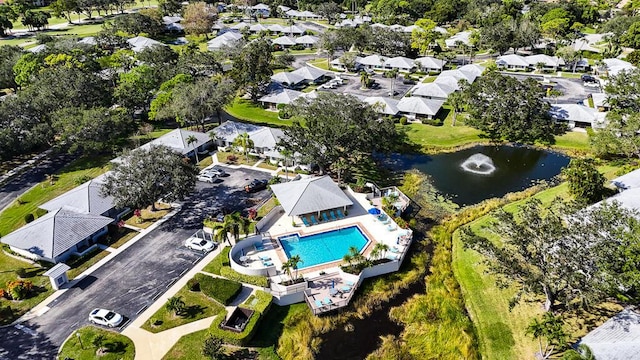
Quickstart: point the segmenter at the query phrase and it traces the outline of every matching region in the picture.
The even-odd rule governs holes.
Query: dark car
[[[245,186],[245,191],[249,193],[250,192],[254,192],[262,190],[266,188],[267,186],[268,181],[266,180],[261,180],[255,179]]]
[[[590,83],[594,83],[598,81],[597,80],[596,78],[592,76],[587,74],[583,74],[582,76],[581,74],[581,80],[584,82]]]

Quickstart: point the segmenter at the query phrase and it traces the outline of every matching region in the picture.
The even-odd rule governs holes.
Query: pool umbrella
[[[333,280],[332,279],[331,288],[333,289],[335,285],[335,281]]]
[[[370,208],[368,211],[369,213],[373,215],[377,215],[381,214],[381,211],[379,209],[374,207],[375,208]]]

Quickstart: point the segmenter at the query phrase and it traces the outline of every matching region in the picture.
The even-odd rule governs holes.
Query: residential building
[[[416,67],[415,61],[412,59],[399,56],[401,57],[387,58],[384,62],[384,69],[393,69],[406,72],[409,72],[415,69]]]
[[[290,104],[298,98],[304,95],[302,92],[285,88],[285,89],[278,90],[262,97],[258,100],[265,108],[269,108],[275,110],[278,104],[283,104],[287,105]]]
[[[132,50],[137,53],[142,51],[145,49],[155,46],[166,46],[166,45],[158,41],[142,36],[138,36],[127,40],[127,42],[131,47]]]
[[[384,115],[397,116],[399,112],[398,105],[399,100],[387,97],[367,97],[362,100],[371,105],[375,111],[379,113]]]
[[[627,308],[608,320],[600,326],[590,332],[580,340],[579,344],[583,344],[589,347],[595,359],[602,360],[636,359],[640,353],[640,314],[631,308]]]
[[[429,73],[437,73],[441,72],[446,64],[445,60],[438,59],[431,57],[421,57],[414,60],[416,67],[421,71]]]
[[[578,104],[570,103],[572,104],[555,104],[551,106],[550,115],[557,121],[566,122],[569,128],[582,127],[598,127],[604,124],[606,113],[600,112],[593,108]]]
[[[195,157],[195,151],[201,152],[207,150],[212,141],[206,133],[187,130],[178,128],[173,130],[168,133],[141,146],[137,149],[147,149],[153,146],[162,145],[170,148],[176,152],[188,157]],[[197,140],[190,144],[189,139],[192,136]],[[113,160],[117,161],[118,158]]]
[[[230,47],[234,47],[242,39],[242,35],[236,31],[228,31],[207,42],[207,47],[209,51],[214,51],[226,46]]]
[[[296,45],[296,43],[295,39],[289,36],[282,36],[272,40],[272,43],[281,47],[286,48]]]
[[[314,67],[304,66],[293,71],[289,74],[293,74],[302,77],[304,82],[309,83],[307,84],[319,83],[323,82],[327,77],[327,72],[323,70]]]
[[[421,83],[415,86],[411,91],[411,95],[421,97],[428,99],[433,99],[446,100],[450,94],[454,92],[456,89],[450,86],[445,83],[439,83],[433,82],[431,83]]]
[[[428,99],[416,96],[412,96],[410,97],[404,97],[398,102],[397,107],[400,113],[406,116],[411,121],[419,122],[423,119],[434,119],[444,104],[444,100],[432,99]]]
[[[373,55],[367,56],[359,59],[356,65],[362,68],[367,69],[375,69],[382,70],[387,59],[388,58],[378,55]]]
[[[459,46],[461,44],[468,47],[472,46],[470,39],[471,33],[471,31],[464,31],[456,34],[446,39],[445,40],[445,44],[447,48],[452,49],[457,49]]]
[[[298,74],[291,72],[281,72],[275,74],[271,76],[271,80],[281,84],[286,87],[290,88],[294,88],[299,86],[305,81],[304,77]]]

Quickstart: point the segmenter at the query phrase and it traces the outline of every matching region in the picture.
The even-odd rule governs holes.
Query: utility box
[[[58,290],[65,284],[68,283],[68,278],[66,273],[70,268],[69,266],[63,263],[59,263],[44,273],[45,276],[49,276],[53,289]]]

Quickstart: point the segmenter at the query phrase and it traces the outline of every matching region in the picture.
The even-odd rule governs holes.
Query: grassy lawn
[[[24,217],[30,213],[35,213],[38,206],[66,192],[79,185],[85,177],[94,178],[108,170],[108,162],[111,157],[97,156],[83,158],[73,162],[56,174],[53,186],[48,181],[44,181],[25,193],[19,198],[21,202],[15,201],[0,214],[0,236],[5,235],[15,230],[25,224]]]
[[[236,156],[237,159],[232,163],[235,165],[244,165],[253,166],[259,160],[252,156],[248,156],[248,161],[244,154],[228,152],[224,152],[218,151],[216,154],[220,163],[228,163],[227,158],[232,155]]]
[[[276,201],[275,197],[272,197],[260,207],[257,212],[257,218],[259,219],[263,217],[271,211],[276,205]]]
[[[133,341],[127,337],[115,332],[101,329],[91,326],[87,326],[76,331],[64,345],[58,357],[61,359],[88,360],[92,359],[113,360],[133,360],[135,356],[135,349]],[[104,336],[102,347],[108,351],[100,355],[97,352],[97,346],[93,345],[94,339],[99,335]],[[75,333],[80,333],[79,340]]]
[[[8,324],[24,314],[30,309],[42,301],[51,294],[53,293],[50,283],[49,278],[41,275],[47,270],[6,255],[4,252],[0,252],[0,288],[5,288],[7,282],[17,280],[17,272],[22,272],[26,280],[31,281],[38,290],[33,297],[19,301],[11,301],[0,297],[0,309],[8,305],[12,310],[12,315],[6,317],[0,314],[0,325]]]
[[[405,131],[409,141],[414,144],[418,145],[424,149],[453,147],[475,142],[483,142],[488,141],[479,137],[480,131],[464,125],[460,121],[460,115],[455,126],[451,126],[452,122],[450,117],[446,118],[442,126],[435,126],[417,123],[405,125],[396,125],[400,128]]]
[[[249,346],[259,354],[259,359],[279,359],[275,352],[275,348],[283,328],[285,322],[289,321],[297,314],[308,310],[307,304],[302,303],[281,307],[273,304],[270,309],[265,315],[258,326],[255,337],[250,341]],[[205,329],[200,331],[189,334],[182,337],[163,358],[166,360],[175,360],[179,359],[192,360],[207,360],[202,354],[202,344],[209,334],[209,330]],[[241,353],[244,348],[236,348],[237,352]]]
[[[427,78],[426,76],[422,82],[425,83],[429,83],[434,82],[437,77],[438,76],[427,76]]]
[[[268,161],[270,160],[266,160],[257,165],[257,167],[270,170],[276,170],[278,167],[274,165],[273,165]]]
[[[198,162],[198,167],[201,169],[203,169],[207,167],[208,166],[212,165],[213,161],[213,160],[212,156],[207,156],[202,158],[201,157],[199,164]]]
[[[565,72],[561,72],[561,77],[564,78],[580,78],[582,74],[580,73]]]
[[[73,267],[67,273],[69,279],[73,279],[101,260],[102,259],[110,254],[110,252],[106,250],[102,250],[89,257],[83,259],[75,264],[69,266]]]
[[[132,229],[126,228],[122,227],[124,228],[119,229],[119,231],[118,235],[114,238],[113,238],[111,243],[109,244],[104,244],[106,245],[116,249],[128,242],[128,241],[132,239],[139,234],[139,232]]]
[[[324,70],[330,70],[328,64],[327,58],[320,58],[306,62],[309,64]]]
[[[590,146],[589,141],[589,135],[585,132],[576,132],[570,131],[560,136],[556,137],[556,143],[553,147],[583,151],[589,151]]]
[[[225,109],[230,115],[242,120],[255,123],[267,125],[274,125],[278,127],[287,126],[291,124],[291,120],[282,120],[278,118],[278,112],[268,111],[248,100],[240,99],[236,98],[232,104]]]
[[[220,275],[220,269],[224,266],[230,266],[229,261],[229,253],[232,247],[226,246],[221,251],[212,261],[203,268],[203,271],[214,274]]]
[[[157,311],[149,320],[145,322],[142,328],[154,333],[158,333],[165,330],[189,323],[194,321],[213,316],[225,308],[220,304],[205,295],[201,292],[192,292],[185,286],[174,296],[181,297],[185,304],[184,314],[176,315],[172,312],[167,310],[164,306]],[[158,321],[158,325],[153,325],[153,321]]]
[[[132,226],[145,229],[147,228],[170,212],[172,210],[171,205],[167,204],[160,203],[156,203],[156,207],[157,211],[152,211],[150,206],[146,208],[141,210],[141,215],[139,219],[132,213],[125,219],[125,223]]]

